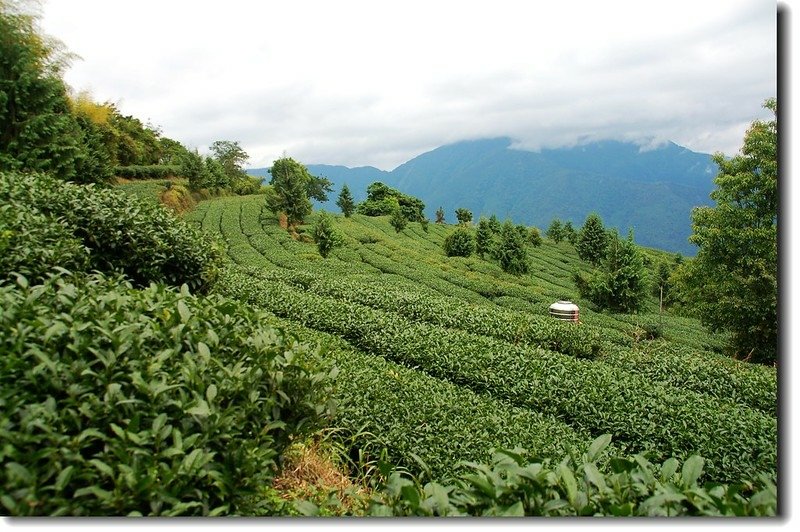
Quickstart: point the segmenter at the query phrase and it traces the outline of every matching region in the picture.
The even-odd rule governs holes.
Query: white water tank
[[[549,309],[550,315],[559,320],[579,322],[579,307],[570,301],[566,300],[560,300],[550,305]]]

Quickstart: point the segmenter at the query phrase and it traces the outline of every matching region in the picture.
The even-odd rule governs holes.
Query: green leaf
[[[611,434],[603,434],[597,438],[590,444],[587,455],[589,460],[593,461],[597,460],[601,453],[607,448],[610,443],[612,439]]]
[[[586,476],[588,481],[599,489],[599,490],[604,491],[608,489],[603,475],[599,471],[594,463],[588,463],[583,465]]]
[[[106,476],[110,477],[114,477],[114,472],[111,466],[102,461],[98,459],[92,459],[87,462],[97,468],[100,472]]]
[[[161,413],[153,420],[152,425],[152,431],[153,435],[157,436],[158,434],[165,425],[167,420],[167,416],[165,413]]]
[[[210,356],[210,350],[208,346],[203,342],[201,341],[202,342],[198,342],[197,347],[198,354],[205,360],[206,360],[211,357]]]
[[[202,417],[207,417],[210,413],[210,409],[208,404],[204,399],[199,399],[197,405],[193,407],[188,409],[186,412],[191,415],[196,415]]]
[[[694,454],[686,460],[682,468],[681,480],[684,487],[689,487],[695,484],[703,472],[704,462],[703,458]]]
[[[61,471],[58,476],[54,485],[55,490],[58,492],[62,491],[69,482],[70,481],[75,469],[74,466],[70,465]]]
[[[209,402],[213,402],[214,398],[217,396],[218,390],[216,385],[215,384],[211,384],[207,387],[206,392],[206,398]]]
[[[312,517],[319,515],[319,507],[313,503],[307,500],[293,500],[293,505],[298,512],[303,516]]]
[[[562,463],[563,464],[559,464],[558,471],[560,476],[563,481],[563,484],[566,491],[569,502],[574,506],[577,501],[577,495],[578,491],[576,479],[569,467]]]
[[[177,305],[178,311],[181,318],[182,322],[188,322],[192,314],[190,310],[184,301],[180,300]]]
[[[503,509],[499,515],[504,516],[522,517],[525,515],[524,511],[524,507],[521,501],[518,501],[513,504]]]
[[[411,507],[411,508],[415,510],[419,507],[420,501],[419,493],[415,486],[411,485],[406,485],[401,487],[400,492],[402,499],[406,501]]]
[[[663,481],[670,481],[677,470],[679,465],[678,461],[674,458],[669,458],[662,464],[661,471],[661,477]]]

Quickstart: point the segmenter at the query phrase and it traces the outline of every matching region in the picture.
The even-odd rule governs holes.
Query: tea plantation
[[[583,453],[595,438],[610,433],[613,444],[607,451],[616,456],[644,456],[659,463],[674,458],[683,461],[696,454],[704,458],[703,481],[719,483],[748,483],[764,474],[773,479],[777,476],[777,378],[775,369],[736,361],[720,354],[724,339],[710,334],[695,320],[658,312],[657,300],[649,301],[641,313],[630,315],[594,312],[577,295],[570,273],[587,269],[570,244],[547,242],[529,250],[530,274],[511,276],[486,259],[446,257],[441,247],[453,225],[412,223],[397,233],[387,217],[335,216],[335,226],[344,243],[323,260],[308,235],[317,215],[313,213],[293,238],[264,206],[262,196],[249,196],[204,202],[185,218],[223,241],[230,263],[214,289],[275,315],[278,322],[305,338],[323,342],[341,370],[336,396],[340,407],[333,424],[355,438],[353,446],[374,449],[379,442],[394,463],[439,480],[463,473],[466,461],[489,463],[494,448],[522,447],[534,456],[559,462],[565,449]],[[548,305],[559,299],[570,299],[581,306],[581,323],[559,323],[548,316]],[[647,340],[646,327],[658,323],[661,337]]]
[[[721,354],[726,338],[709,334],[696,320],[659,312],[656,299],[649,299],[638,314],[599,313],[578,296],[571,274],[589,270],[568,242],[528,246],[528,274],[510,275],[490,260],[446,256],[442,245],[455,226],[412,222],[397,232],[387,216],[330,216],[342,243],[323,258],[310,236],[317,211],[291,234],[265,206],[264,195],[219,197],[202,202],[179,219],[152,201],[161,184],[144,182],[116,189],[63,184],[43,175],[1,174],[0,363],[0,502],[8,515],[374,515],[381,516],[506,515],[772,516],[778,513],[778,383],[776,368],[736,361]],[[321,434],[343,453],[342,469],[366,489],[355,505],[343,506],[338,497],[276,494],[272,484],[286,464],[288,448]],[[547,314],[550,303],[569,298],[581,307],[580,323],[557,322]]]

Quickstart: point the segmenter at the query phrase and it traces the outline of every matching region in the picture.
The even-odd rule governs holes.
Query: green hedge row
[[[578,433],[562,422],[530,410],[512,406],[427,374],[360,351],[339,337],[306,328],[293,321],[275,319],[271,324],[314,343],[319,343],[340,371],[334,396],[337,400],[337,413],[331,424],[337,429],[338,440],[345,442],[354,437],[354,445],[364,452],[367,460],[377,458],[384,447],[387,451],[390,462],[421,475],[420,465],[411,455],[417,455],[428,467],[428,473],[439,480],[464,470],[463,461],[489,461],[493,449],[525,446],[538,457],[558,459],[570,452],[583,453],[591,440],[590,435]]]
[[[130,166],[115,166],[113,172],[115,176],[128,179],[164,179],[170,177],[176,177],[181,175],[181,167],[176,165],[132,165]]]
[[[280,283],[264,281],[231,269],[221,277],[220,288],[223,292],[313,328],[341,336],[358,348],[425,371],[432,375],[498,398],[563,420],[576,429],[594,434],[611,433],[625,453],[648,452],[658,459],[674,456],[679,459],[697,453],[707,458],[709,473],[716,481],[732,481],[753,478],[760,472],[776,475],[777,447],[777,423],[774,418],[751,409],[718,402],[695,393],[659,386],[606,364],[586,361],[540,349],[527,348],[461,331],[417,323],[370,308],[298,291]]]

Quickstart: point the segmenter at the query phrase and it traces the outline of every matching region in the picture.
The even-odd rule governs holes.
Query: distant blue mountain
[[[375,181],[381,181],[404,192],[421,198],[426,203],[426,214],[433,219],[436,208],[443,207],[448,221],[455,222],[455,208],[464,207],[472,211],[475,219],[493,214],[545,230],[554,217],[571,221],[576,228],[580,227],[589,213],[598,212],[607,227],[616,227],[624,236],[631,227],[638,244],[694,256],[697,249],[686,240],[691,233],[690,215],[693,207],[712,204],[709,195],[714,187],[713,180],[718,170],[710,155],[697,153],[672,143],[646,150],[633,143],[602,141],[567,148],[545,149],[537,152],[511,149],[512,140],[507,137],[460,142],[440,147],[420,155],[389,172],[370,167],[350,168],[340,166],[310,165],[308,170],[315,175],[324,175],[335,183],[335,191],[325,208],[336,210],[335,199],[342,184],[346,182],[358,202],[366,197],[366,186]]]

